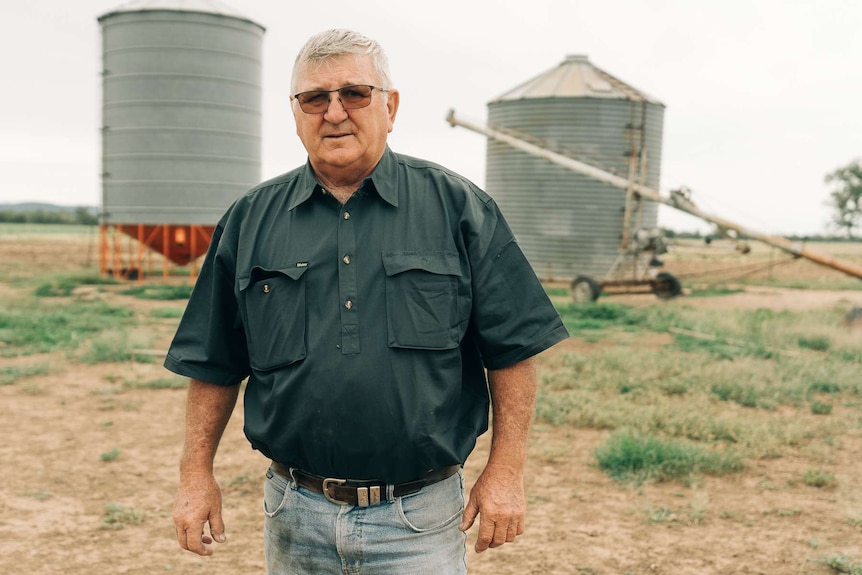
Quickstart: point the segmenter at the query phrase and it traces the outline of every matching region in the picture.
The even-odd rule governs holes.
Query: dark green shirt
[[[309,164],[264,183],[237,201],[218,223],[202,269],[164,365],[176,373],[221,385],[235,385],[248,376],[245,398],[245,432],[253,447],[278,462],[324,476],[359,479],[376,478],[395,483],[415,479],[429,470],[464,462],[488,424],[489,395],[484,369],[505,368],[545,350],[569,335],[491,197],[467,180],[435,164],[387,151],[372,174],[343,206],[321,188]]]

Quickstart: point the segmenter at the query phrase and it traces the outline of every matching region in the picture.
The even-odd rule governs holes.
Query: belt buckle
[[[369,487],[360,487],[356,488],[357,506],[362,507],[367,507],[380,504],[381,500],[381,490],[380,486],[373,486]],[[345,479],[328,478],[324,478],[322,485],[323,493],[327,500],[335,504],[344,505],[350,504],[350,502],[338,499],[330,495],[328,488],[331,485],[343,485],[347,483]]]
[[[346,505],[350,502],[337,499],[330,495],[328,489],[330,485],[344,485],[347,481],[343,479],[330,478],[326,478],[323,480],[322,487],[323,493],[327,500],[333,503],[341,505]]]

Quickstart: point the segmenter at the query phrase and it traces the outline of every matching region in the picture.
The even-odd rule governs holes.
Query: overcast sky
[[[826,233],[830,212],[825,174],[862,155],[862,3],[855,0],[524,0],[438,0],[420,3],[373,0],[331,0],[319,4],[266,0],[225,0],[228,4],[264,26],[263,178],[272,177],[305,162],[305,154],[295,134],[288,101],[290,71],[296,52],[311,34],[332,27],[350,27],[379,40],[389,54],[395,85],[402,93],[400,112],[390,142],[394,150],[439,162],[484,186],[485,140],[479,135],[444,122],[449,107],[466,119],[486,122],[488,101],[524,81],[556,66],[569,54],[585,54],[596,65],[666,104],[661,185],[663,191],[683,185],[694,190],[694,200],[702,209],[765,233]],[[0,4],[0,52],[3,80],[0,95],[0,202],[40,201],[72,205],[99,205],[100,30],[96,18],[122,4],[116,0],[3,0]],[[663,207],[659,224],[681,229],[704,229],[696,219]]]

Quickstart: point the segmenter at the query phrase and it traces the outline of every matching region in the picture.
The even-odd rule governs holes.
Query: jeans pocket
[[[247,277],[240,278],[240,288],[247,318],[247,336],[251,367],[261,370],[269,370],[292,364],[306,358],[306,287],[304,277],[307,267],[302,267],[270,270],[255,266]]]
[[[267,471],[263,493],[263,510],[266,516],[272,518],[279,514],[285,507],[286,494],[290,492],[288,481],[284,478],[270,470]]]
[[[396,500],[400,517],[403,523],[411,530],[418,533],[441,529],[460,519],[465,507],[462,471],[459,470],[456,474],[442,481],[426,487],[414,494],[402,497]]]

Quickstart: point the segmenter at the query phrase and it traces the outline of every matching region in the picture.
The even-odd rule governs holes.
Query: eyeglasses
[[[294,97],[298,102],[302,111],[308,114],[317,114],[324,113],[328,110],[331,100],[329,94],[337,91],[337,96],[344,110],[364,108],[370,104],[373,90],[377,90],[384,93],[390,90],[368,85],[350,85],[331,90],[313,90],[295,94]]]

